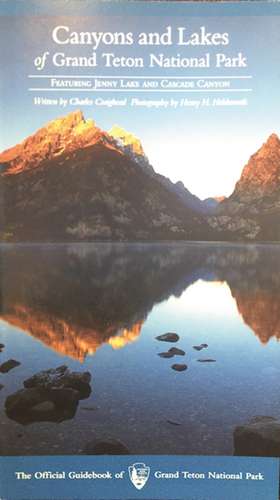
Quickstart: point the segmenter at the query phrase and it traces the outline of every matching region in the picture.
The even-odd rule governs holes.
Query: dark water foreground
[[[0,355],[1,364],[12,358],[21,364],[0,375],[0,426],[0,445],[2,455],[47,454],[74,454],[82,452],[91,440],[119,439],[134,454],[233,454],[232,434],[235,427],[258,415],[280,418],[280,247],[276,245],[257,245],[179,244],[147,244],[145,245],[106,244],[23,246],[1,246],[1,298],[0,343],[5,345]],[[55,368],[63,364],[75,371],[89,371],[91,375],[91,394],[80,401],[73,414],[56,418],[45,409],[45,417],[21,422],[6,414],[4,406],[7,397],[23,387],[23,381],[40,371]],[[180,338],[175,344],[159,341],[155,337],[167,332],[176,332]],[[186,352],[185,356],[159,357],[159,353],[168,351],[173,346]],[[188,365],[182,372],[171,369],[173,364]],[[193,345],[207,344],[209,348],[194,350]]]

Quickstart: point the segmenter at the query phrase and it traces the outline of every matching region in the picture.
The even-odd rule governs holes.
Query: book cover
[[[247,1],[223,2],[40,0],[34,1],[0,1],[1,42],[0,120],[0,293],[0,499],[9,500],[275,500],[279,498],[280,418],[280,97],[280,6],[278,2]]]

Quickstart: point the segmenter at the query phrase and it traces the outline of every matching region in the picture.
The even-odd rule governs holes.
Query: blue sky
[[[187,108],[148,110],[144,108],[104,108],[92,106],[79,106],[86,118],[93,118],[100,127],[107,130],[117,123],[139,137],[149,158],[155,169],[175,181],[182,180],[189,189],[203,198],[212,195],[230,194],[249,156],[256,151],[272,132],[280,133],[280,59],[280,7],[276,16],[260,15],[268,10],[259,11],[251,6],[251,11],[259,15],[247,16],[245,10],[228,16],[224,6],[214,5],[194,12],[193,6],[181,6],[177,17],[176,10],[170,11],[171,6],[158,7],[154,4],[152,13],[149,5],[141,5],[141,17],[132,15],[134,9],[130,6],[129,17],[109,9],[106,16],[100,11],[86,11],[79,10],[74,17],[72,10],[70,16],[47,15],[5,16],[0,17],[1,29],[1,127],[0,150],[5,149],[21,141],[45,123],[50,120],[74,110],[73,106],[64,109],[55,107],[37,107],[33,105],[34,94],[28,91],[29,83],[27,75],[36,73],[33,63],[34,58],[45,50],[52,52],[62,51],[74,55],[91,55],[91,46],[59,46],[52,42],[52,29],[57,25],[67,25],[74,31],[131,31],[136,35],[142,31],[163,31],[171,25],[174,33],[178,26],[183,26],[191,33],[199,30],[200,26],[205,26],[211,32],[229,32],[230,44],[226,47],[140,47],[135,44],[131,47],[101,47],[100,52],[113,52],[117,55],[147,56],[149,52],[158,53],[163,52],[167,56],[179,54],[186,57],[200,56],[207,52],[223,52],[232,56],[242,51],[248,60],[248,69],[188,69],[182,70],[141,68],[133,70],[104,68],[77,68],[61,69],[50,66],[44,69],[43,74],[58,74],[81,75],[85,74],[165,76],[230,76],[253,75],[251,85],[254,91],[247,95],[248,107],[213,107],[197,109]],[[174,94],[145,94],[145,98],[171,98]],[[53,92],[35,93],[47,97],[54,97]],[[235,93],[234,98],[242,98],[245,94]],[[112,93],[106,93],[106,98],[116,96]],[[190,100],[198,95],[186,94]],[[55,95],[66,95],[63,91]],[[218,97],[229,97],[220,93]],[[134,96],[143,98],[142,93]]]

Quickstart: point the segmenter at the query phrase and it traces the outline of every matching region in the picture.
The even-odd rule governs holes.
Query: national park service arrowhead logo
[[[134,486],[139,490],[141,490],[145,485],[148,480],[150,473],[150,467],[147,466],[143,463],[136,463],[131,466],[128,467],[129,475],[131,481]]]

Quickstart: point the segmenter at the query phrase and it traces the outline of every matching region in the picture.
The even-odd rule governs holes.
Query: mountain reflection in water
[[[82,362],[88,354],[94,354],[99,347],[106,343],[117,349],[137,340],[147,316],[154,306],[166,300],[172,295],[178,297],[191,285],[199,280],[227,283],[241,317],[264,345],[273,337],[280,340],[280,255],[278,246],[260,245],[245,246],[239,245],[169,244],[140,245],[124,244],[78,244],[74,245],[16,246],[3,246],[1,250],[1,283],[2,303],[1,318],[31,335],[56,351]],[[217,303],[214,307],[223,307]],[[207,300],[207,296],[200,299]]]

